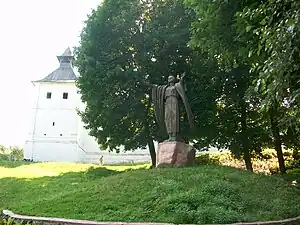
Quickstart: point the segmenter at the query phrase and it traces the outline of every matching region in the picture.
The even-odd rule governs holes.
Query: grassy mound
[[[107,167],[90,167],[90,165],[45,163],[41,164],[11,165],[0,163],[0,209],[9,209],[17,213],[40,216],[46,216],[104,221],[140,221],[186,223],[227,223],[243,221],[272,220],[298,216],[300,211],[300,190],[290,185],[280,176],[267,176],[229,167],[210,165],[188,168],[159,169],[147,170],[144,166],[128,167],[115,166]],[[132,171],[126,171],[131,167]]]

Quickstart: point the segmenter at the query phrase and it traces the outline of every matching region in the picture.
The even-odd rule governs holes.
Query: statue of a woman
[[[179,82],[175,83],[175,76],[168,76],[168,85],[152,85],[152,100],[154,104],[155,115],[158,123],[162,130],[167,132],[169,136],[169,141],[177,140],[179,129],[180,114],[179,109],[179,100],[181,99],[184,105],[189,124],[192,129],[194,128],[193,115],[185,92],[184,83],[183,85],[185,75],[183,75]]]

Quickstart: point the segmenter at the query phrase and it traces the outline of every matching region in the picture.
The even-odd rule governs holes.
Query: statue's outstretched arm
[[[152,84],[148,81],[144,81],[144,83],[143,84],[148,87],[152,87],[156,85]]]
[[[158,85],[152,84],[148,81],[140,80],[138,83],[141,87],[147,90],[150,90],[154,87]]]
[[[137,77],[135,78],[138,85],[139,86],[141,86],[147,88],[148,88],[155,86],[148,81],[142,80],[144,79],[138,78]]]

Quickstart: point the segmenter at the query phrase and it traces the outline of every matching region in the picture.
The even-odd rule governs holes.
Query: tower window
[[[51,92],[47,92],[47,97],[46,95],[47,99],[51,99],[51,98],[52,93]]]
[[[52,126],[55,126],[55,122],[51,123],[54,125]]]
[[[68,93],[64,92],[66,93],[63,93],[63,99],[68,99]]]

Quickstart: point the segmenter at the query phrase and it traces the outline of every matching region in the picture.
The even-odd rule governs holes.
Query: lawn
[[[300,190],[292,186],[280,176],[269,176],[251,173],[243,170],[224,166],[209,165],[186,168],[175,168],[147,170],[148,165],[109,166],[105,167],[85,164],[59,163],[8,163],[0,162],[0,209],[9,209],[16,213],[29,215],[59,217],[75,219],[85,219],[101,221],[135,221],[183,223],[229,223],[241,221],[273,220],[299,216],[300,208]]]

